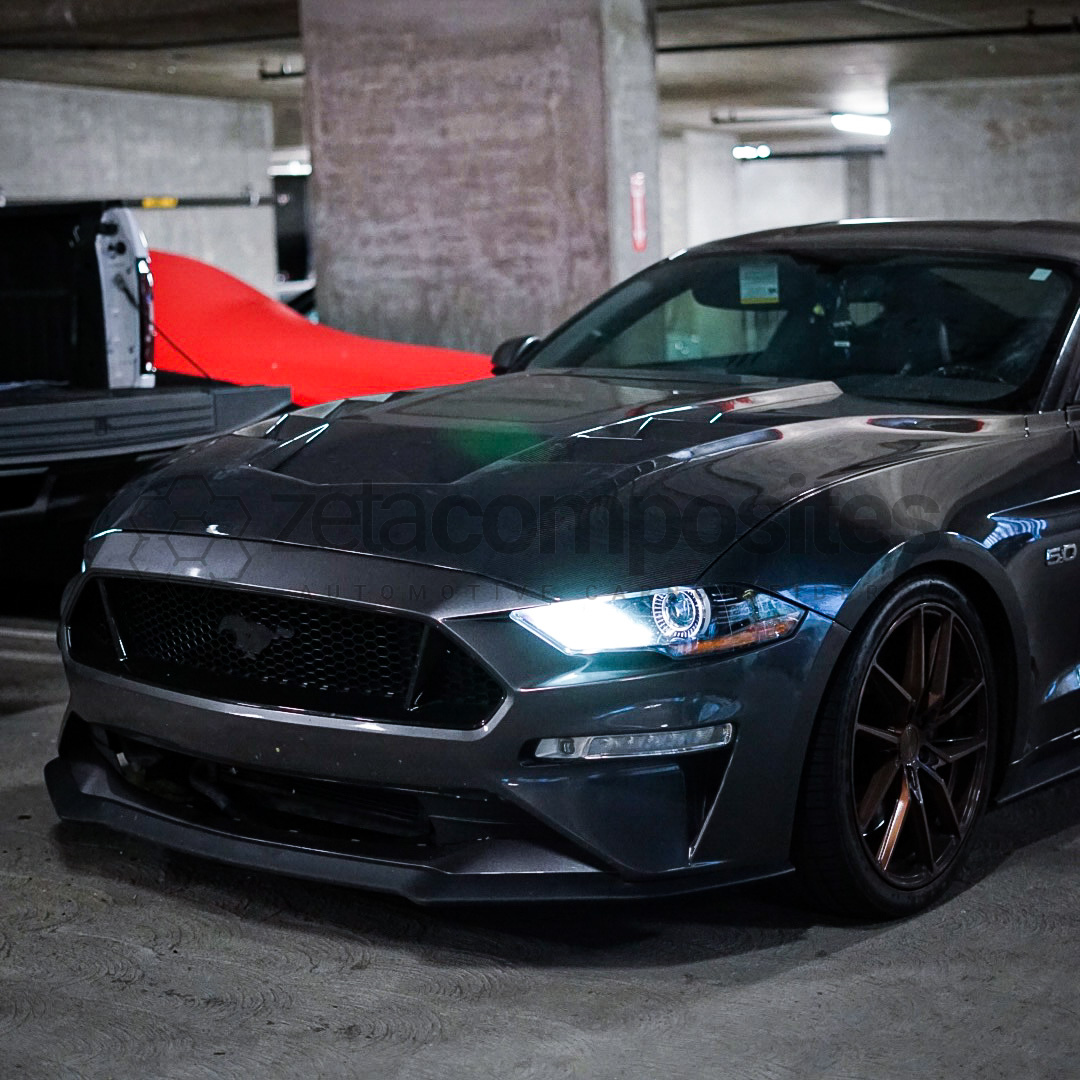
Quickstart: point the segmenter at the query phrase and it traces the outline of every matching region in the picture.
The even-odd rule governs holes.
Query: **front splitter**
[[[577,901],[604,899],[637,899],[679,895],[778,876],[791,871],[789,866],[745,868],[723,866],[629,881],[528,841],[494,839],[456,852],[447,852],[423,863],[353,855],[245,836],[167,816],[146,803],[103,764],[57,757],[45,767],[45,781],[56,811],[62,820],[101,825],[170,849],[251,870],[267,871],[324,883],[349,886],[398,895],[422,905],[491,902]]]

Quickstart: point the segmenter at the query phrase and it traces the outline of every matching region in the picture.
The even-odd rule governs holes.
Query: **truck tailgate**
[[[39,395],[17,391],[11,395],[0,393],[0,468],[119,454],[136,454],[167,449],[228,431],[289,407],[290,395],[288,388],[214,386],[197,388],[138,390],[89,393],[51,390]]]

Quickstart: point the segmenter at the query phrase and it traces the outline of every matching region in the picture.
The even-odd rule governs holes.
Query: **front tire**
[[[952,583],[936,577],[919,577],[900,586],[876,610],[860,630],[837,668],[809,748],[794,839],[794,859],[809,894],[820,905],[849,914],[899,916],[920,910],[945,893],[965,855],[974,826],[988,803],[997,728],[997,695],[990,644],[981,617],[966,596]]]

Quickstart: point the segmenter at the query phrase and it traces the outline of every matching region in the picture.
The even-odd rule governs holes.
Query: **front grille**
[[[331,695],[356,695],[390,701],[404,698],[416,660],[422,629],[421,623],[386,615],[260,594],[172,582],[151,582],[129,579],[108,582],[106,592],[131,668],[168,671],[177,679],[185,671],[293,692],[313,692]]]
[[[73,611],[68,634],[74,660],[119,671],[139,680],[184,692],[252,704],[455,729],[479,728],[499,706],[504,692],[494,680],[443,633],[409,617],[340,604],[189,582],[102,577],[89,581]],[[102,648],[102,621],[109,614],[116,630],[108,650]]]

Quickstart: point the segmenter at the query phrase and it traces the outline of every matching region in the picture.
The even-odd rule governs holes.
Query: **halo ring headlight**
[[[658,632],[664,640],[684,642],[698,637],[711,620],[711,606],[708,595],[703,588],[674,588],[656,593],[652,596],[651,611]]]

